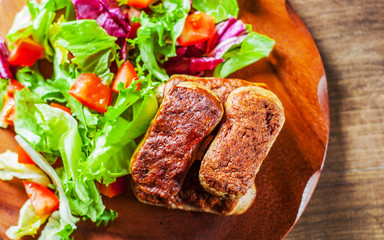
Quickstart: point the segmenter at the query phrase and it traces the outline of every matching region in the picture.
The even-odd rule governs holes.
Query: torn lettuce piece
[[[142,98],[132,103],[130,108],[124,114],[125,118],[122,117],[112,118],[108,120],[101,131],[95,136],[95,148],[87,159],[81,170],[82,173],[85,174],[87,179],[97,180],[107,185],[114,182],[116,178],[130,173],[129,162],[131,156],[136,149],[136,145],[134,139],[145,133],[148,128],[151,121],[157,112],[158,104],[155,94],[153,93],[146,95]],[[124,91],[124,89],[119,90]]]
[[[50,183],[50,180],[44,172],[34,165],[28,164],[24,164],[18,163],[18,154],[8,150],[0,155],[0,180],[11,180],[15,177],[21,179],[23,179],[40,184],[40,185],[48,187]]]
[[[192,3],[193,8],[199,11],[205,12],[205,13],[214,17],[216,23],[222,22],[222,21],[230,18],[231,17],[237,18],[239,10],[237,0],[193,0]]]
[[[45,216],[39,216],[37,215],[30,199],[28,199],[21,208],[19,213],[19,217],[17,226],[11,226],[6,232],[6,236],[11,239],[19,239],[25,236],[35,236],[39,229],[45,222],[47,219],[49,215]]]
[[[261,58],[269,56],[269,55],[273,48],[275,41],[263,35],[251,32],[244,38],[243,42],[239,45],[235,46],[223,55],[225,62],[221,64],[216,67],[214,72],[214,76],[219,77],[225,78],[230,74],[261,59]]]

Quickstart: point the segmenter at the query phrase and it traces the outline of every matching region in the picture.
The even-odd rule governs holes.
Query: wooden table
[[[328,154],[320,181],[306,211],[286,239],[384,239],[384,102],[384,0],[289,0],[307,25],[317,43],[324,62],[328,80],[331,126]],[[16,3],[1,7],[20,9],[21,5]]]
[[[286,239],[349,239],[384,239],[384,1],[380,0],[290,0],[291,3],[308,27],[317,44],[324,63],[328,81],[331,127],[328,151],[323,171],[316,189],[306,211]]]

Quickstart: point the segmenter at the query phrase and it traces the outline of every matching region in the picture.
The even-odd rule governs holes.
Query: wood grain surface
[[[293,6],[309,29],[318,47],[324,63],[327,76],[329,96],[331,128],[328,151],[323,171],[313,197],[303,215],[286,239],[292,240],[325,239],[384,239],[384,9],[384,1],[380,0],[290,0]]]
[[[384,239],[384,111],[383,107],[384,103],[384,1],[374,0],[290,0],[292,5],[302,18],[312,34],[322,56],[327,75],[329,92],[331,123],[331,131],[327,156],[323,173],[312,199],[303,215],[286,239]],[[0,0],[0,8],[20,9],[21,5],[16,1],[6,1]],[[8,192],[11,197],[16,196],[19,190],[9,186]],[[2,15],[0,23],[1,34],[4,35],[4,27],[6,16]],[[17,205],[21,205],[26,199],[17,199]]]

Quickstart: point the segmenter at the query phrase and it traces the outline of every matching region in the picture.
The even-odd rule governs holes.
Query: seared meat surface
[[[239,88],[230,93],[225,104],[225,115],[217,134],[204,157],[202,161],[199,177],[201,185],[209,192],[217,196],[232,199],[241,198],[253,186],[258,169],[267,155],[282,127],[285,121],[284,112],[282,105],[278,98],[270,91],[262,88],[251,86]]]
[[[138,147],[131,160],[131,171],[133,179],[142,192],[154,197],[167,198],[174,196],[179,192],[190,167],[194,161],[197,150],[203,139],[211,133],[221,120],[223,115],[223,108],[217,96],[208,89],[198,83],[184,82],[173,86],[167,93],[162,103],[143,140]]]
[[[132,185],[133,191],[138,200],[144,203],[176,209],[191,211],[195,211],[208,212],[229,215],[234,215],[243,213],[251,206],[256,196],[256,190],[254,185],[243,198],[239,199],[231,200],[211,195],[210,193],[206,192],[199,182],[199,176],[200,162],[195,162],[191,168],[179,193],[176,195],[169,198],[161,198],[146,194],[135,184]]]
[[[158,92],[157,96],[160,103],[161,103],[164,97],[169,91],[174,86],[181,82],[195,82],[200,84],[211,90],[216,93],[220,100],[223,104],[225,103],[229,94],[234,90],[240,87],[245,86],[256,86],[266,88],[268,87],[262,83],[255,83],[243,80],[237,79],[232,79],[216,78],[218,77],[212,78],[203,78],[186,75],[172,75],[169,81],[158,88]]]

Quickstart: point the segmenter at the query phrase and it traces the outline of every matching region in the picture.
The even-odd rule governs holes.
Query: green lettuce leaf
[[[59,211],[54,211],[51,215],[48,220],[48,222],[41,233],[39,240],[71,240],[70,236],[75,229],[62,218]]]
[[[116,38],[108,35],[103,28],[100,27],[95,20],[80,20],[76,21],[64,22],[63,23],[55,25],[51,29],[50,40],[55,49],[60,48],[63,52],[66,48],[75,57],[70,61],[75,64],[76,64],[81,72],[92,72],[102,79],[106,84],[110,84],[113,80],[114,74],[110,72],[109,67],[113,61],[117,60],[117,50],[120,47],[115,43]]]
[[[193,0],[192,5],[193,8],[199,11],[205,12],[205,13],[214,17],[216,23],[223,21],[230,18],[231,17],[237,18],[239,10],[237,0]]]
[[[87,179],[93,179],[108,185],[116,180],[116,177],[124,176],[130,173],[129,162],[131,156],[136,149],[136,145],[134,139],[145,133],[157,111],[158,105],[155,94],[151,93],[146,95],[132,104],[132,105],[124,115],[125,118],[121,117],[107,121],[101,132],[96,135],[95,140],[95,148],[92,152],[83,166],[82,173],[85,174]],[[124,89],[119,90],[123,91]]]
[[[164,0],[164,1],[155,6],[150,6],[153,12],[151,16],[147,15],[146,13],[142,12],[140,19],[141,26],[138,30],[137,38],[136,42],[137,42],[141,57],[145,65],[149,72],[158,79],[164,81],[169,78],[165,70],[160,67],[157,60],[165,61],[169,57],[176,56],[176,50],[175,46],[177,38],[179,37],[183,29],[185,20],[190,10],[190,0]]]
[[[50,183],[50,180],[44,172],[34,165],[28,164],[20,164],[18,161],[18,157],[17,153],[12,152],[8,150],[0,155],[0,180],[11,180],[15,177],[21,179],[23,179],[37,183],[44,186],[48,187]]]
[[[268,57],[272,50],[275,42],[271,39],[263,35],[251,32],[246,37],[240,46],[235,47],[226,53],[223,57],[225,60],[225,62],[217,66],[214,71],[214,76],[223,78],[236,71],[257,61],[264,57]]]
[[[24,204],[20,210],[19,214],[18,225],[16,226],[11,226],[6,232],[6,236],[11,239],[19,239],[23,237],[24,236],[34,236],[38,231],[40,227],[44,224],[48,217],[49,216],[39,216],[37,215],[33,206],[31,200],[27,200]]]
[[[17,41],[18,39],[25,38],[29,36],[33,33],[32,24],[32,19],[28,6],[24,6],[20,12],[16,14],[16,16],[13,24],[7,35],[9,42],[13,43]],[[13,45],[10,45],[11,50],[13,47]]]
[[[9,84],[9,80],[4,79],[0,78],[0,109],[3,109],[4,103],[4,95],[6,94],[8,85]]]
[[[73,216],[70,208],[68,199],[65,194],[62,182],[58,175],[51,165],[37,152],[33,149],[29,143],[22,137],[17,134],[15,138],[19,144],[27,153],[31,158],[51,179],[59,194],[60,203],[59,204],[59,210],[58,210],[60,217],[63,221],[63,225],[65,225],[65,229],[69,229],[73,230],[76,229],[76,224],[79,219]],[[70,234],[72,231],[66,231]]]
[[[52,84],[52,81],[44,79],[36,65],[31,68],[27,67],[19,69],[16,74],[16,78],[21,84],[35,93],[40,96],[41,99],[45,101],[50,100],[50,101],[54,100],[60,102],[66,101],[58,88]]]

